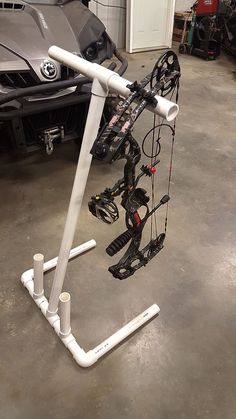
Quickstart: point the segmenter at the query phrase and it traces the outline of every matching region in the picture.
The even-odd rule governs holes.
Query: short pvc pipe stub
[[[70,301],[70,294],[67,292],[62,292],[59,297],[60,302],[65,303],[69,301]]]
[[[34,255],[33,258],[34,261],[39,262],[44,261],[44,255],[40,253],[38,253]]]

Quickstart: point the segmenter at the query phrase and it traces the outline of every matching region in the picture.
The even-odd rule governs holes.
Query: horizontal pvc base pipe
[[[21,281],[26,288],[28,289],[29,293],[42,312],[42,313],[54,329],[56,333],[67,348],[71,353],[76,362],[82,367],[89,367],[95,363],[100,358],[138,329],[152,318],[158,314],[160,310],[157,304],[154,304],[142,313],[128,323],[115,333],[92,350],[85,352],[76,341],[75,337],[70,332],[65,338],[60,332],[60,316],[57,314],[47,318],[48,301],[44,294],[41,298],[34,299],[34,290],[33,269],[29,269],[22,274]],[[70,255],[70,259],[82,253],[83,253],[82,249],[88,250],[88,246],[93,247],[97,244],[92,240],[71,250]],[[44,272],[49,270],[56,266],[57,257],[43,264],[44,266]]]

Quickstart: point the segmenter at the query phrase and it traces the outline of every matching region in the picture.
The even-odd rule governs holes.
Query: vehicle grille
[[[0,74],[0,84],[1,84],[5,87],[20,88],[31,87],[36,85],[37,83],[29,72],[20,72],[18,73],[8,73]]]
[[[65,80],[72,79],[75,77],[75,72],[74,70],[69,68],[65,66],[61,66],[61,80]]]
[[[31,72],[10,72],[8,73],[0,73],[0,85],[1,83],[4,87],[11,88],[20,88],[31,87],[36,85],[39,84],[33,77],[30,73]],[[66,80],[73,79],[75,76],[75,71],[65,66],[61,66],[61,80]]]
[[[26,5],[18,3],[0,2],[0,9],[15,10],[22,10],[26,7],[24,6]]]

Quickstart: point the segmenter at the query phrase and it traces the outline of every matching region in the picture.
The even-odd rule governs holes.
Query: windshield
[[[32,4],[50,4],[54,5],[58,3],[58,1],[56,0],[33,0],[27,1],[29,0],[23,0],[27,3]]]
[[[23,0],[27,3],[32,4],[43,4],[58,5],[62,5],[70,1],[71,0]],[[82,2],[82,0],[78,0],[81,2]]]

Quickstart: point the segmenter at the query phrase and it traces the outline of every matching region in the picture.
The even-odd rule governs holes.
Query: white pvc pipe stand
[[[95,363],[99,358],[108,352],[144,324],[160,312],[159,306],[154,304],[96,347],[86,353],[79,345],[71,332],[70,319],[70,294],[62,291],[67,267],[69,260],[95,247],[97,242],[91,240],[81,245],[71,249],[80,210],[89,172],[92,158],[90,151],[98,132],[106,97],[109,90],[126,97],[131,93],[126,85],[132,83],[109,70],[97,64],[93,64],[60,48],[54,46],[49,49],[49,56],[89,77],[93,80],[92,89],[92,95],[78,163],[73,186],[65,227],[60,249],[59,256],[44,263],[44,257],[40,254],[34,255],[34,268],[24,272],[21,278],[22,283],[28,290],[33,299],[64,344],[69,349],[77,363],[83,367],[88,367]],[[169,121],[173,120],[178,113],[178,105],[156,95],[157,103],[156,108],[149,108],[149,110],[165,118]],[[43,273],[56,267],[56,270],[49,300],[44,296],[43,283]],[[58,305],[60,301],[60,317],[58,313]]]

